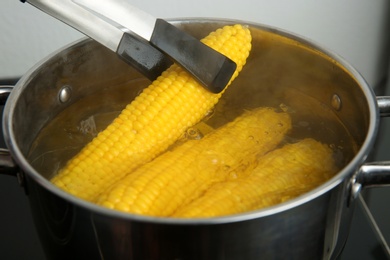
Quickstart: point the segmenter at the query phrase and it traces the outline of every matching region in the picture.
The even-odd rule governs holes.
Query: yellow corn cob
[[[256,160],[256,154],[263,154],[275,148],[280,142],[291,126],[290,117],[285,113],[277,113],[268,107],[247,112],[232,122],[210,133],[200,140],[190,140],[170,151],[163,154],[154,160],[140,167],[120,181],[99,197],[98,204],[111,208],[127,212],[155,216],[169,216],[180,206],[198,197],[214,183],[238,177],[249,168],[254,168]]]
[[[91,201],[102,191],[140,165],[152,159],[176,141],[184,132],[187,128],[197,123],[210,111],[220,98],[221,94],[214,94],[206,90],[194,79],[180,67],[174,64],[138,96],[132,103],[127,106],[115,120],[90,143],[84,148],[52,179],[53,183],[62,189],[76,196]],[[251,46],[251,36],[248,28],[238,25],[224,27],[213,32],[201,41],[207,45],[220,52],[236,62],[237,68],[229,84],[238,74],[246,62]]]
[[[176,217],[211,217],[238,213],[258,209],[269,206],[288,200],[312,189],[325,181],[329,178],[337,171],[333,157],[332,149],[312,139],[305,139],[295,144],[288,144],[281,148],[273,151],[260,158],[257,166],[251,174],[238,179],[224,182],[213,185],[204,195],[191,203],[179,209],[172,215]]]

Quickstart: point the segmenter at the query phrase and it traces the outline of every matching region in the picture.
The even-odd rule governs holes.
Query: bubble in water
[[[201,133],[198,129],[194,128],[189,128],[188,130],[187,128],[186,134],[186,138],[189,139],[194,140],[198,140],[202,138],[203,137]]]
[[[283,112],[291,114],[296,113],[296,112],[292,107],[287,105],[283,103],[279,104],[279,109]]]
[[[88,135],[88,134],[94,137],[97,136],[97,132],[96,127],[94,116],[90,116],[90,117],[85,120],[84,120],[80,122],[80,126],[78,126],[78,130],[83,134]]]
[[[208,110],[203,120],[206,120],[210,118],[214,115],[215,111],[214,109],[210,109],[209,112]]]
[[[282,103],[282,104],[279,105],[280,109],[284,112],[286,112],[290,109],[289,108],[287,105]]]

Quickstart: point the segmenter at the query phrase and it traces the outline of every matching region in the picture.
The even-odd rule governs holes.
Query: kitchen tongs
[[[50,15],[71,26],[117,53],[123,60],[134,67],[151,80],[155,79],[174,62],[180,65],[190,73],[206,88],[214,93],[219,93],[224,89],[236,69],[236,65],[233,61],[199,41],[195,38],[162,19],[157,19],[133,6],[126,0],[20,0],[23,2],[27,2]]]

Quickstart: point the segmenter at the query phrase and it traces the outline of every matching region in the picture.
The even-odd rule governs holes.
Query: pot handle
[[[351,195],[351,200],[357,199],[360,192],[363,188],[367,188],[383,186],[390,186],[390,161],[383,161],[381,162],[371,162],[363,164],[354,176],[351,182],[351,188],[352,186]],[[390,116],[390,96],[378,96],[377,101],[379,112],[381,117],[386,117]]]
[[[10,175],[14,176],[18,176],[18,168],[14,162],[8,150],[3,148],[0,148],[0,174]],[[13,86],[0,86],[0,106],[6,105],[5,104],[7,100],[7,99],[13,88]]]
[[[386,117],[390,116],[390,96],[380,96],[378,97],[377,98],[377,102],[379,109],[380,114],[382,117]]]
[[[363,188],[367,188],[383,186],[390,186],[390,161],[385,161],[381,162],[372,162],[363,164],[360,168],[352,180],[351,200],[357,199],[360,192]]]
[[[14,162],[8,150],[6,149],[0,148],[0,174],[2,174],[16,176],[18,175],[18,168]]]
[[[13,88],[13,86],[0,86],[0,104],[1,106],[5,105],[6,102],[8,97],[11,92]]]

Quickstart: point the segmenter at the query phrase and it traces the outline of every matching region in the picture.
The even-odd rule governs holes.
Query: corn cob
[[[333,175],[337,170],[333,158],[332,150],[328,147],[312,139],[306,139],[294,144],[288,144],[281,148],[273,151],[260,158],[257,166],[250,175],[234,180],[224,182],[213,185],[204,195],[191,203],[177,210],[173,215],[175,217],[211,217],[239,213],[257,209],[277,204],[297,196],[312,189],[325,181]]]
[[[269,108],[262,108],[247,112],[232,122],[212,132],[199,140],[190,140],[170,151],[163,154],[154,160],[138,168],[101,195],[97,203],[106,207],[127,212],[155,216],[169,216],[180,206],[189,202],[198,197],[214,183],[230,179],[238,178],[252,167],[253,170],[258,154],[263,154],[275,148],[281,141],[291,126],[290,117],[285,113],[278,113]]]
[[[213,107],[221,96],[207,91],[194,79],[180,67],[174,64],[138,96],[134,101],[129,104],[113,122],[93,140],[88,144],[73,158],[67,164],[51,181],[62,189],[78,197],[91,201],[102,191],[140,165],[154,158],[177,140],[187,128],[199,122]],[[209,34],[202,42],[220,52],[236,62],[237,68],[228,85],[238,74],[246,62],[251,46],[251,36],[248,28],[238,25],[227,26]]]

